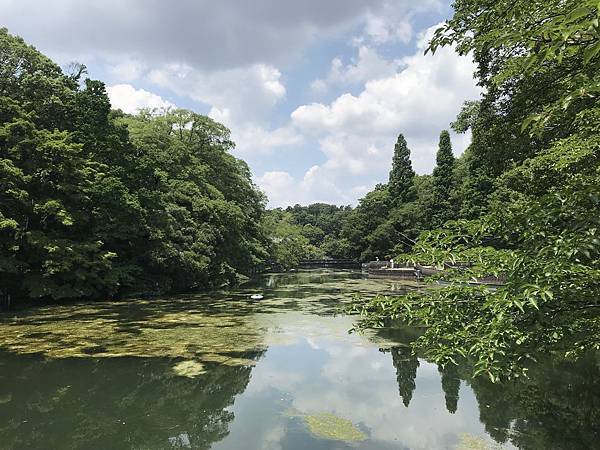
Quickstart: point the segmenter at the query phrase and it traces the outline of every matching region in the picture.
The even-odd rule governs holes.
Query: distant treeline
[[[436,165],[432,175],[416,175],[412,168],[409,148],[402,134],[396,142],[388,183],[378,185],[361,200],[356,208],[318,203],[307,206],[297,205],[283,209],[279,208],[269,211],[270,229],[275,231],[277,250],[275,254],[276,260],[285,266],[289,266],[304,258],[349,258],[362,261],[391,258],[410,249],[421,232],[439,227],[448,220],[475,215],[478,211],[465,198],[467,194],[469,151],[457,159],[453,155],[449,133],[445,130],[441,132]]]

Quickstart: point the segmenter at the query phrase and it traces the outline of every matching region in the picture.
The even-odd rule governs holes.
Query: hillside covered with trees
[[[183,109],[158,113],[144,111],[134,116],[112,111],[103,83],[84,78],[84,66],[74,66],[72,73],[65,73],[55,64],[32,47],[2,29],[0,35],[0,285],[4,298],[90,298],[143,292],[151,293],[213,287],[236,281],[239,275],[252,273],[256,264],[267,257],[265,237],[261,227],[265,198],[252,182],[247,164],[229,154],[234,145],[226,128],[204,116]]]

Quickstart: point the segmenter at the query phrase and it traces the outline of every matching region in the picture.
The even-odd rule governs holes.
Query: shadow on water
[[[592,354],[576,364],[544,358],[530,370],[529,378],[499,385],[470,377],[467,367],[439,367],[413,355],[407,344],[419,337],[421,330],[404,326],[363,335],[348,334],[354,319],[340,313],[340,307],[354,294],[401,293],[416,286],[385,280],[367,280],[357,271],[313,271],[271,275],[249,282],[236,291],[180,296],[174,298],[46,307],[0,316],[0,449],[150,449],[179,448],[227,450],[274,449],[481,449],[600,449],[600,359]],[[265,300],[251,301],[248,296],[259,291]]]

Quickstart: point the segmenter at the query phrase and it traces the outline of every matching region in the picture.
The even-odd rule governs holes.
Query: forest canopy
[[[454,3],[454,16],[436,31],[429,50],[454,43],[462,54],[472,53],[478,66],[477,78],[485,93],[480,101],[467,103],[453,126],[457,132],[472,131],[472,145],[454,165],[454,187],[448,192],[444,174],[451,169],[450,159],[438,154],[438,166],[432,177],[435,216],[439,227],[423,233],[401,258],[443,268],[449,265],[458,268],[442,273],[447,287],[432,289],[402,297],[380,297],[356,307],[366,318],[365,327],[399,321],[428,327],[414,348],[444,367],[468,360],[476,375],[484,375],[493,381],[524,375],[536,352],[552,353],[564,358],[573,358],[600,349],[600,113],[598,102],[600,65],[599,3],[586,0],[501,1],[459,0]],[[468,284],[490,274],[506,281],[496,289]],[[440,152],[448,145],[445,137],[440,138]]]
[[[265,239],[260,225],[265,207],[265,198],[253,183],[247,164],[231,155],[233,146],[228,129],[207,117],[185,110],[145,111],[133,116],[112,110],[103,82],[82,78],[86,69],[81,66],[72,74],[64,73],[58,65],[3,28],[0,32],[0,197],[0,284],[5,296],[54,299],[110,296],[131,293],[154,293],[213,287],[235,282],[239,276],[251,274],[255,266],[266,257]]]

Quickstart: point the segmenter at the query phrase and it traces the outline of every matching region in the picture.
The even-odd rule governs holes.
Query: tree
[[[65,75],[58,66],[22,40],[0,29],[0,190],[0,280],[4,296],[38,298],[93,298],[131,293],[207,288],[236,282],[239,276],[251,274],[256,266],[266,258],[266,241],[261,224],[265,202],[264,196],[253,183],[248,165],[229,154],[233,146],[228,129],[209,118],[186,110],[162,111],[144,111],[134,116],[111,110],[104,83],[94,80],[81,80],[84,71],[81,67],[70,75]]]
[[[324,256],[321,249],[311,244],[309,238],[305,236],[306,228],[294,223],[294,217],[292,213],[280,209],[276,209],[268,212],[263,221],[263,226],[267,235],[270,239],[269,252],[269,260],[277,267],[287,270],[297,267],[300,261],[304,259],[319,259]]]
[[[454,186],[454,170],[455,160],[452,151],[450,136],[448,130],[443,130],[440,135],[438,150],[436,156],[436,166],[433,171],[433,189],[434,193],[433,200],[433,211],[432,218],[434,227],[442,225],[445,221],[453,218],[452,206],[450,200]]]
[[[352,247],[352,256],[363,261],[373,259],[376,257],[385,258],[392,247],[394,240],[389,238],[389,232],[394,232],[393,227],[386,226],[378,228],[387,221],[391,206],[392,200],[390,195],[388,185],[378,184],[374,190],[366,194],[363,198],[359,200],[359,204],[348,217],[344,225],[341,236],[349,242]],[[371,236],[378,229],[377,236]]]
[[[435,35],[430,48],[455,42],[461,52],[474,51],[479,66],[478,79],[488,89],[477,112],[468,164],[469,179],[490,187],[481,197],[486,204],[473,205],[482,213],[473,219],[445,223],[444,227],[422,234],[413,248],[412,257],[420,262],[442,266],[449,261],[469,261],[469,266],[445,271],[441,275],[450,286],[395,298],[379,297],[357,307],[372,325],[395,319],[428,326],[425,332],[414,344],[423,354],[442,365],[468,362],[474,375],[484,375],[494,382],[522,377],[535,353],[551,353],[572,359],[600,349],[600,219],[597,212],[600,207],[600,115],[594,83],[600,72],[599,8],[594,2],[516,1],[483,2],[479,0],[456,1],[454,17]],[[504,282],[497,289],[467,284],[491,274]]]
[[[390,170],[388,187],[392,199],[392,203],[397,206],[414,200],[416,195],[413,180],[415,176],[410,159],[410,151],[404,136],[400,134],[395,145],[391,172]]]

